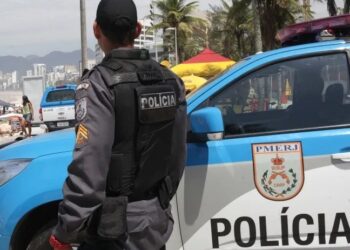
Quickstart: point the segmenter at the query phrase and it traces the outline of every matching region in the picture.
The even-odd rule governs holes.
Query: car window
[[[52,102],[63,101],[74,100],[75,98],[75,91],[71,89],[66,89],[68,90],[62,90],[52,91],[48,93],[46,100],[46,102]]]
[[[231,135],[267,132],[285,130],[310,128],[324,126],[346,124],[350,122],[350,112],[349,73],[346,53],[318,56],[286,61],[270,65],[254,72],[239,80],[233,82],[226,88],[203,103],[200,107],[209,106],[219,107],[222,112],[225,126],[225,135]]]
[[[188,99],[193,96],[196,92],[200,90],[215,80],[226,74],[227,72],[233,70],[231,69],[236,68],[251,59],[251,57],[247,57],[243,59],[236,63],[231,66],[230,66],[220,73],[211,78],[206,82],[197,88],[188,93],[187,92],[186,98]]]

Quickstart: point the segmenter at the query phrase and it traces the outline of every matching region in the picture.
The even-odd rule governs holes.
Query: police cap
[[[109,29],[114,26],[121,21],[123,22],[127,22],[130,27],[136,27],[137,21],[137,12],[135,4],[132,0],[101,0],[97,8],[96,21],[101,27],[103,29]]]

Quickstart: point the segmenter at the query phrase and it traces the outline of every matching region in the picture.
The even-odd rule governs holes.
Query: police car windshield
[[[217,75],[211,78],[204,84],[192,91],[188,94],[187,93],[186,98],[188,98],[190,97],[194,94],[199,90],[206,86],[218,78],[225,74],[225,73],[238,66],[249,60],[252,57],[247,57],[243,59],[242,59],[236,63],[229,67],[225,70]]]
[[[68,90],[58,90],[49,92],[46,99],[47,102],[54,102],[63,101],[74,100],[75,96],[75,91],[71,89],[66,89]]]

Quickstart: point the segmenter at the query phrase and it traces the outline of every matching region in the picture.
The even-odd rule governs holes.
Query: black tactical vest
[[[106,193],[110,196],[128,196],[130,201],[141,200],[157,196],[160,188],[166,189],[172,197],[171,182],[168,177],[169,169],[168,160],[170,156],[175,115],[179,104],[180,88],[175,76],[156,62],[149,59],[148,50],[131,50],[115,50],[107,56],[98,68],[103,78],[114,92],[115,100],[115,136],[107,182]]]

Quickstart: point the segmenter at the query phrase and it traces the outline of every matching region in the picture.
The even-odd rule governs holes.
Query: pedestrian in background
[[[170,71],[151,59],[148,50],[133,48],[134,40],[141,33],[141,26],[137,21],[136,6],[132,0],[100,0],[93,32],[106,56],[102,62],[84,75],[76,90],[76,140],[73,160],[68,169],[68,175],[63,188],[64,198],[59,207],[58,222],[49,241],[54,250],[71,249],[72,243],[80,243],[79,250],[117,250],[121,249],[142,250],[154,250],[163,249],[172,232],[173,226],[170,202],[176,191],[185,166],[186,108],[185,92],[183,82]]]
[[[22,125],[22,130],[26,137],[31,137],[32,129],[32,122],[34,118],[33,106],[29,99],[25,94],[22,98],[22,106],[23,104],[22,111],[23,117],[21,127]],[[26,127],[28,128],[28,132],[27,134]]]

